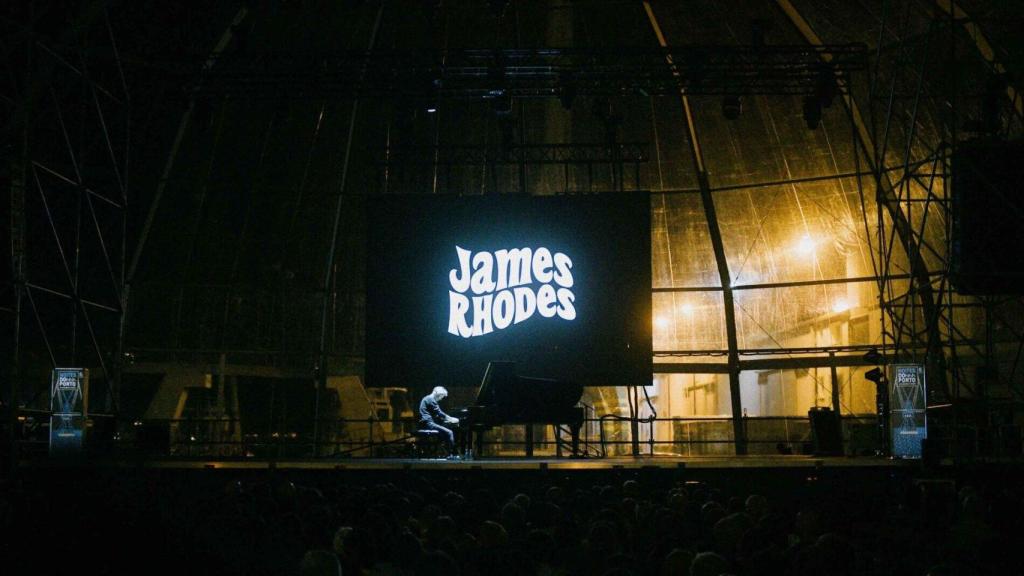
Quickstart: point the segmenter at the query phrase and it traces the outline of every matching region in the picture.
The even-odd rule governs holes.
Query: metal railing
[[[313,419],[291,429],[275,428],[236,418],[186,418],[180,419],[117,421],[104,426],[94,419],[87,437],[90,451],[106,453],[114,457],[193,459],[246,459],[269,460],[320,458],[390,458],[414,456],[416,421],[412,419],[324,419],[320,421],[321,441],[313,442]],[[725,456],[734,454],[732,419],[726,416],[710,417],[666,417],[641,420],[638,430],[640,451],[642,456]],[[743,417],[750,454],[807,454],[813,450],[809,418],[796,416]],[[580,433],[579,455],[583,457],[632,456],[631,420],[618,415],[586,417]],[[527,438],[523,424],[496,427],[484,435],[478,457],[515,457],[526,455]],[[843,443],[847,455],[871,453],[876,447],[877,438],[874,415],[843,416]],[[568,433],[546,425],[533,425],[533,452],[535,456],[550,457],[560,453],[570,455]],[[34,433],[21,438],[24,454],[45,452],[46,424],[40,413]]]

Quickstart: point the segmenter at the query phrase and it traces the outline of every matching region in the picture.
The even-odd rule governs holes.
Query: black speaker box
[[[839,417],[830,408],[820,407],[813,407],[808,411],[815,455],[824,456],[843,456],[843,451],[841,425]]]
[[[1006,141],[992,139],[966,142],[960,145],[952,159],[952,229],[950,263],[952,285],[959,293],[973,295],[1024,294],[1024,199],[1021,188],[1024,181],[1024,140]]]

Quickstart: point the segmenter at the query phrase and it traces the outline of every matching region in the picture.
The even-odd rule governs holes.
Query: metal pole
[[[637,392],[637,388],[634,384],[627,392],[631,395],[630,412],[631,446],[632,454],[635,458],[640,455],[639,426],[639,398]]]
[[[688,130],[691,156],[697,173],[699,188],[722,289],[728,348],[729,381],[735,449],[737,455],[747,454],[747,445],[742,418],[742,405],[740,395],[740,368],[733,293],[728,266],[714,202],[689,99],[685,92],[680,92],[681,98]],[[667,44],[649,2],[645,1],[644,7],[651,25],[661,46],[667,48]],[[678,74],[674,64],[669,57],[668,63],[673,72]]]
[[[124,130],[124,152],[123,165],[120,170],[121,178],[121,214],[120,223],[121,233],[118,260],[118,272],[115,282],[119,298],[118,332],[113,369],[113,381],[110,389],[112,406],[115,413],[119,411],[124,362],[124,341],[126,330],[128,295],[125,289],[127,246],[128,184],[130,164],[131,142],[131,99],[124,73],[120,54],[109,18],[109,11],[105,9],[104,16],[120,79],[126,112]]]
[[[355,98],[352,104],[338,192],[322,288],[323,293],[320,334],[317,363],[314,370],[315,404],[313,439],[314,458],[319,452],[320,418],[321,395],[326,386],[328,372],[326,342],[330,301],[330,284],[335,262],[336,248],[349,167],[350,156],[354,135],[355,123],[358,115],[359,99]],[[384,9],[383,0],[379,5],[367,48],[368,55],[374,48]],[[365,64],[358,81],[361,81],[365,73]]]
[[[837,418],[841,415],[840,400],[840,386],[836,362],[835,363],[836,357],[834,352],[830,352],[829,354],[831,378],[831,398],[832,408]]]
[[[25,206],[29,158],[29,135],[28,124],[34,113],[31,89],[26,89],[21,119],[15,115],[12,128],[12,135],[17,135],[19,149],[11,155],[10,209],[11,241],[11,268],[14,291],[13,341],[8,391],[8,415],[9,439],[8,454],[9,478],[17,474],[18,462],[17,442],[16,438],[21,381],[20,346],[22,301],[26,290],[27,278],[26,273],[27,245]],[[34,62],[33,42],[27,45],[25,63],[26,85],[30,87]],[[33,4],[29,11],[30,22],[34,21]]]
[[[9,444],[8,448],[10,477],[16,473],[18,464],[17,441],[18,404],[21,378],[20,361],[20,347],[22,302],[26,287],[25,260],[26,253],[25,222],[25,183],[27,175],[27,125],[23,125],[19,158],[11,163],[12,170],[10,207],[11,243],[12,253],[11,257],[12,277],[14,285],[13,336],[10,370],[8,381],[8,411]]]

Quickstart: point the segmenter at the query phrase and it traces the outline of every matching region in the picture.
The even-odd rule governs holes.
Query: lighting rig
[[[230,95],[243,98],[276,97],[285,92],[289,98],[369,95],[392,98],[493,99],[496,110],[507,108],[511,98],[558,98],[567,109],[578,96],[671,95],[684,94],[723,96],[723,108],[732,114],[743,95],[787,95],[805,97],[805,115],[812,115],[830,104],[834,96],[848,94],[851,74],[867,68],[865,44],[805,45],[748,45],[740,46],[701,45],[648,49],[623,48],[605,49],[544,48],[522,49],[474,49],[435,51],[346,51],[312,55],[281,52],[256,53],[252,50],[220,53],[198,78],[193,71],[204,68],[189,60],[163,64],[182,75],[182,85],[194,95]]]

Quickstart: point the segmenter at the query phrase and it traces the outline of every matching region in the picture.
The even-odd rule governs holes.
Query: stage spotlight
[[[842,313],[847,311],[850,309],[850,305],[846,299],[840,298],[835,301],[832,306],[832,311],[835,313]]]
[[[512,97],[507,91],[503,91],[495,95],[492,101],[492,107],[495,113],[499,115],[507,115],[511,113],[512,107]]]
[[[822,116],[822,110],[821,103],[816,95],[810,95],[803,98],[803,117],[808,129],[815,130],[819,126]]]
[[[815,96],[817,97],[820,107],[825,108],[829,108],[832,104],[838,90],[835,79],[835,73],[831,67],[823,66],[818,73],[815,88]]]
[[[504,15],[510,3],[510,0],[490,0],[488,3],[491,9],[496,15],[500,17]]]
[[[768,21],[764,19],[753,19],[750,23],[750,29],[751,45],[757,47],[764,47],[766,43],[767,30],[771,27]]]
[[[669,325],[669,321],[667,317],[659,315],[655,318],[654,323],[655,327],[660,330],[667,329]]]
[[[979,132],[993,134],[999,132],[1002,126],[1002,117],[1001,110],[1008,82],[1005,74],[992,75],[986,80],[983,94],[981,99],[980,128]]]
[[[440,91],[442,86],[442,82],[441,78],[434,74],[425,71],[417,76],[416,83],[413,87],[415,93],[414,97],[418,101],[417,105],[430,114],[436,113],[439,107],[440,97]]]
[[[809,256],[813,254],[815,250],[815,242],[809,235],[805,234],[800,238],[795,247],[797,253],[803,256]]]
[[[500,143],[501,149],[507,153],[510,150],[515,146],[514,128],[511,117],[507,114],[503,114],[499,119],[498,126],[500,134]]]
[[[875,367],[864,374],[865,379],[873,382],[877,385],[882,384],[886,378],[884,373],[881,368]]]
[[[865,353],[862,358],[865,362],[869,364],[882,364],[883,357],[876,349],[872,349]]]
[[[683,315],[688,316],[692,316],[694,309],[693,305],[690,303],[685,303],[680,306],[680,311]]]
[[[739,96],[725,96],[722,101],[721,108],[722,106],[722,113],[725,118],[729,120],[736,120],[742,113],[742,101]]]

